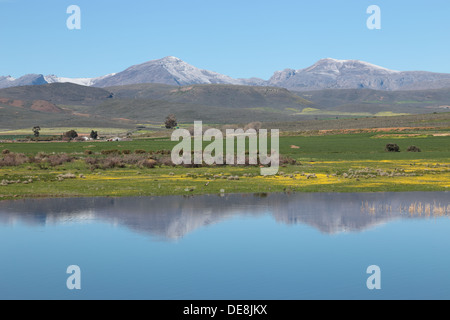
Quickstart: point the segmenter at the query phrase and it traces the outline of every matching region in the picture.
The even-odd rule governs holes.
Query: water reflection
[[[276,194],[230,195],[223,197],[212,195],[193,197],[152,197],[130,198],[93,198],[24,200],[0,202],[0,223],[5,224],[23,223],[38,226],[66,223],[100,221],[129,228],[136,232],[143,233],[167,240],[179,239],[197,229],[235,217],[256,217],[270,214],[277,222],[290,225],[305,224],[313,227],[327,234],[363,231],[395,219],[428,218],[450,215],[449,193],[443,192],[434,192],[432,193],[402,193],[340,194],[313,193],[309,194]]]

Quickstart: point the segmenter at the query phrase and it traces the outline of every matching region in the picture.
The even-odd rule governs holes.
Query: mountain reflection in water
[[[200,228],[239,216],[256,217],[270,215],[278,222],[290,225],[303,224],[311,226],[326,234],[363,231],[395,219],[430,218],[450,215],[450,205],[448,192],[416,193],[354,193],[344,194],[320,193],[233,195],[222,197],[215,195],[188,197],[173,196],[163,197],[113,198],[72,198],[7,201],[0,202],[0,224],[9,224],[22,223],[39,226],[66,223],[98,221],[124,226],[134,231],[167,240],[179,239]]]

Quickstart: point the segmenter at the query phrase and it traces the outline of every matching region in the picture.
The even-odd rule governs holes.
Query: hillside
[[[144,84],[110,87],[103,89],[67,83],[55,83],[47,85],[14,87],[0,90],[0,129],[20,129],[37,125],[54,127],[61,126],[81,126],[131,128],[144,124],[161,125],[168,114],[175,113],[180,123],[191,123],[196,120],[201,120],[207,123],[246,123],[254,121],[269,122],[299,121],[309,119],[332,119],[336,118],[382,116],[400,114],[417,114],[447,112],[450,108],[450,89],[444,89],[413,91],[385,91],[365,89],[350,89],[320,90],[305,92],[292,92],[282,88],[216,84],[205,85],[175,86],[160,84]]]
[[[107,99],[113,98],[112,94],[105,89],[83,86],[70,83],[54,83],[52,84],[13,87],[4,89],[0,89],[0,98],[12,99],[28,101],[37,100],[44,100],[59,105],[95,105]]]
[[[127,122],[115,120],[99,115],[79,115],[63,109],[63,112],[48,112],[36,110],[29,108],[18,107],[2,104],[0,101],[0,129],[3,131],[19,129],[30,128],[29,133],[31,136],[32,134],[31,128],[35,126],[48,127],[90,127],[94,128],[98,127],[107,128],[132,128],[136,127]]]
[[[450,88],[445,89],[426,90],[406,91],[385,91],[365,89],[333,89],[304,92],[296,92],[300,97],[312,101],[319,109],[329,111],[356,113],[367,112],[374,114],[381,112],[408,113],[415,114],[437,112],[442,112],[450,109]]]
[[[235,109],[240,108],[267,108],[277,110],[282,110],[289,108],[299,110],[312,105],[311,102],[296,95],[285,89],[272,87],[263,87],[228,85],[196,85],[180,87],[157,84],[143,84],[139,85],[134,85],[105,88],[112,92],[117,99],[149,99],[162,100],[170,102],[193,104],[216,107],[231,108]]]

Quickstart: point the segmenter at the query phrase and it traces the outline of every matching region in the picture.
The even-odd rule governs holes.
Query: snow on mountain
[[[310,67],[302,70],[306,72],[317,73],[329,73],[338,75],[339,74],[343,74],[354,71],[360,72],[365,71],[372,72],[376,72],[390,74],[396,73],[399,71],[395,71],[362,61],[356,60],[340,60],[330,58],[322,59]]]
[[[439,88],[450,86],[450,74],[443,74],[415,71],[417,72],[402,72],[388,69],[362,61],[356,60],[338,60],[329,58],[320,60],[316,63],[308,68],[296,70],[292,69],[286,69],[282,71],[277,71],[268,82],[268,85],[283,87],[292,90],[303,91],[329,89],[350,89],[365,88],[379,90],[397,90],[430,89]]]
[[[240,84],[240,81],[224,75],[214,72],[197,68],[175,57],[170,56],[162,59],[154,60],[141,64],[133,66],[106,79],[96,82],[95,86],[103,87],[134,84],[147,83],[159,83],[173,85],[210,84]]]
[[[55,75],[49,75],[44,77],[47,83],[71,83],[80,85],[85,86],[94,86],[98,81],[109,78],[110,77],[115,75],[115,73],[104,76],[95,78],[71,78],[59,77]]]
[[[0,77],[0,88],[28,85],[37,85],[41,84],[67,82],[85,86],[105,87],[149,83],[156,83],[179,86],[198,84],[225,84],[255,86],[272,86],[286,88],[290,90],[303,91],[329,89],[347,89],[366,88],[378,90],[405,90],[434,89],[450,87],[450,74],[444,74],[418,71],[406,72],[391,70],[367,62],[356,60],[340,60],[329,58],[320,60],[311,66],[303,69],[286,69],[282,71],[277,71],[268,81],[256,78],[244,79],[237,79],[215,72],[198,68],[187,63],[176,57],[169,56],[164,58],[135,65],[121,72],[95,78],[69,78],[52,75],[47,76],[39,75],[26,75],[18,79],[10,77]]]
[[[28,74],[16,79],[10,76],[4,77],[0,77],[0,88],[14,87],[16,86],[35,85],[39,85],[47,83],[42,75],[34,74]]]

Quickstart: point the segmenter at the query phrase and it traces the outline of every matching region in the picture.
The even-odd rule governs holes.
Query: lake
[[[419,193],[301,194],[214,195],[190,197],[88,198],[0,201],[0,299],[226,299],[274,300],[325,299],[450,299],[450,198],[448,192]],[[81,290],[68,290],[66,283],[69,276],[66,271],[72,264],[81,268]],[[379,266],[381,290],[369,290],[367,286],[367,268],[373,265]]]

